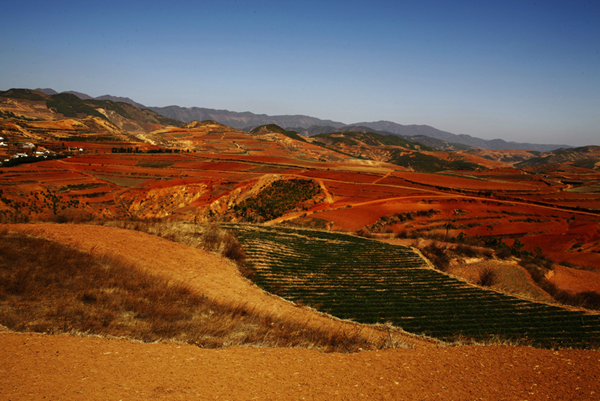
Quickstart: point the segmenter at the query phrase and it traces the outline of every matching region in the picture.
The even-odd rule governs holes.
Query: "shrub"
[[[429,245],[423,248],[423,252],[427,258],[431,260],[431,261],[439,270],[443,271],[447,270],[450,264],[450,259],[446,252],[445,248],[433,240]]]
[[[373,238],[374,236],[368,228],[364,227],[362,227],[356,231],[356,235],[365,238]]]
[[[409,234],[407,230],[401,230],[396,234],[396,238],[402,239],[406,239],[409,238]]]
[[[459,244],[453,248],[454,253],[458,255],[460,255],[468,257],[477,257],[482,255],[482,252],[477,248],[475,247],[461,243]]]
[[[213,223],[206,226],[204,230],[203,237],[203,248],[208,251],[212,251],[218,249],[221,242],[222,236],[221,230],[217,224]]]
[[[501,246],[497,248],[496,247],[495,253],[498,258],[501,259],[505,260],[509,258],[513,255],[511,248],[510,248],[506,246]]]
[[[231,260],[239,264],[244,263],[245,259],[245,253],[241,245],[237,239],[231,232],[227,232],[224,236],[223,243],[223,248],[222,255]]]

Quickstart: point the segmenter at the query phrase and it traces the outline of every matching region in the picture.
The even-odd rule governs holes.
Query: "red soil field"
[[[407,180],[428,185],[449,188],[477,190],[528,191],[533,191],[546,189],[548,185],[538,182],[533,182],[523,183],[513,182],[509,183],[500,181],[481,180],[457,177],[449,175],[443,174],[409,173],[403,173],[403,178]]]
[[[457,177],[441,174],[410,173],[390,169],[395,167],[383,164],[371,167],[346,164],[317,163],[289,158],[178,153],[174,154],[137,154],[83,155],[57,161],[48,161],[6,169],[0,180],[4,195],[47,210],[29,212],[29,218],[35,220],[37,215],[49,217],[48,204],[36,203],[32,193],[50,187],[65,202],[73,198],[86,203],[86,213],[105,215],[108,211],[114,216],[123,216],[125,209],[117,210],[117,204],[123,200],[139,202],[130,207],[138,208],[140,200],[148,201],[146,192],[161,189],[166,197],[184,193],[186,185],[200,185],[204,188],[200,197],[182,196],[176,207],[161,198],[172,217],[195,220],[207,215],[207,208],[224,197],[218,210],[222,210],[232,190],[249,188],[267,173],[282,178],[306,178],[318,180],[331,196],[328,201],[310,207],[306,212],[310,216],[329,221],[329,226],[339,229],[354,230],[374,224],[379,218],[387,215],[433,209],[439,211],[436,215],[403,224],[392,225],[386,230],[428,230],[446,232],[444,225],[448,223],[456,227],[446,231],[455,237],[462,232],[469,236],[500,236],[509,244],[518,237],[531,252],[539,245],[547,255],[558,261],[569,260],[588,268],[598,268],[598,251],[600,247],[597,224],[600,220],[597,214],[560,207],[562,205],[600,210],[600,195],[566,192],[558,192],[567,187],[562,184],[550,187],[543,182],[518,179],[535,177],[512,169],[498,169],[481,172],[456,172],[475,176],[496,177],[495,181]],[[157,206],[142,208],[155,214],[161,207]],[[10,206],[0,204],[0,211],[10,212]],[[281,219],[288,220],[301,215],[296,213]],[[531,204],[539,201],[544,202],[545,206]],[[126,213],[143,213],[136,209]],[[85,188],[93,183],[96,188]],[[71,214],[77,210],[65,209]]]

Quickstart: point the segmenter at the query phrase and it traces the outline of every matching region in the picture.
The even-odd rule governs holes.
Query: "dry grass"
[[[113,257],[98,257],[45,239],[4,231],[0,235],[0,324],[12,330],[51,333],[73,333],[123,337],[149,342],[166,340],[184,342],[203,347],[246,346],[289,347],[305,347],[328,351],[351,352],[361,349],[376,349],[383,345],[367,341],[357,332],[333,331],[329,329],[315,329],[308,325],[296,325],[241,305],[227,305],[214,302],[196,293],[184,284],[151,274],[135,266]]]
[[[158,236],[180,243],[208,251],[217,253],[229,259],[235,263],[241,275],[251,280],[255,277],[255,273],[246,263],[246,257],[242,246],[232,232],[220,228],[218,224],[214,223],[203,224],[201,225],[175,221],[153,220],[143,220],[139,221],[115,221],[103,222],[104,225],[139,231]]]
[[[483,287],[492,287],[497,281],[498,280],[496,271],[493,269],[489,267],[485,267],[479,272],[479,276],[477,282],[477,284]]]
[[[450,265],[450,258],[447,252],[445,246],[433,240],[430,244],[420,249],[423,254],[433,263],[435,267],[441,271],[446,271]],[[417,247],[417,244],[414,245]]]

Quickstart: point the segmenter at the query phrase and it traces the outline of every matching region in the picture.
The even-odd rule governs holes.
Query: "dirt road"
[[[389,400],[600,400],[600,352],[566,350],[557,352],[530,348],[483,347],[424,348],[415,350],[372,351],[355,354],[326,354],[311,350],[293,349],[232,348],[221,350],[205,350],[189,345],[167,344],[144,344],[122,340],[0,333],[0,400],[143,400],[152,399],[175,400]]]

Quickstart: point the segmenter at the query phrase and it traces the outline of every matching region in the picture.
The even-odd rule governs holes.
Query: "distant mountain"
[[[212,120],[225,125],[250,132],[253,128],[264,125],[274,124],[291,131],[295,131],[306,136],[312,136],[324,133],[355,131],[362,132],[366,129],[376,133],[392,134],[438,148],[447,150],[460,149],[462,145],[492,150],[530,150],[543,152],[572,147],[564,144],[540,144],[509,142],[499,139],[487,140],[463,134],[459,135],[437,129],[427,125],[403,125],[390,121],[362,122],[349,124],[302,115],[285,115],[271,116],[264,114],[256,114],[249,112],[237,112],[205,108],[172,106],[162,107],[147,107],[126,97],[117,97],[106,95],[94,98],[82,93],[69,91],[82,99],[108,100],[127,103],[142,109],[148,109],[168,118],[185,122],[195,121]],[[53,89],[36,89],[50,95],[57,94]],[[441,142],[425,139],[424,137],[432,138]]]
[[[452,143],[457,143],[485,149],[498,150],[509,149],[532,150],[543,152],[549,151],[561,148],[570,148],[570,146],[563,144],[536,144],[526,143],[508,142],[501,139],[486,140],[463,134],[458,135],[448,132],[439,130],[433,127],[425,125],[403,125],[388,121],[379,121],[377,122],[364,122],[353,124],[367,127],[378,130],[390,132],[394,134],[409,137],[424,135],[433,138]]]
[[[50,88],[38,88],[34,90],[37,91],[38,91],[48,95],[54,95],[58,94],[58,92]]]
[[[129,104],[134,106],[140,109],[148,109],[147,107],[142,104],[138,103],[127,97],[119,97],[108,95],[105,95],[94,98],[96,100],[108,100],[114,102],[120,102]]]
[[[97,97],[93,97],[84,93],[73,91],[66,91],[61,93],[65,93],[72,94],[76,96],[82,100],[106,100],[114,102],[120,102],[129,104],[141,109],[146,109],[147,107],[139,103],[138,103],[127,97],[118,97],[110,95],[105,95]],[[60,93],[58,92],[50,88],[37,88],[36,91],[39,91],[48,95],[55,95]]]
[[[89,100],[96,99],[91,96],[80,92],[72,91],[61,92],[75,95],[76,96],[80,99],[83,100]]]
[[[375,133],[383,135],[391,135],[399,137],[412,142],[416,142],[441,150],[446,150],[450,151],[457,150],[463,150],[470,149],[471,146],[460,143],[447,142],[447,141],[424,135],[403,135],[383,130],[374,129],[366,126],[358,125],[349,125],[339,128],[328,126],[314,126],[307,128],[298,127],[286,129],[295,131],[305,136],[311,137],[322,134],[341,132]]]
[[[301,115],[289,115],[269,116],[265,114],[256,114],[249,112],[234,112],[226,110],[220,110],[205,108],[194,107],[188,108],[177,106],[168,106],[166,107],[149,107],[147,108],[158,113],[166,117],[182,121],[186,123],[195,120],[213,120],[236,129],[242,129],[249,131],[258,126],[273,124],[283,127],[309,127],[315,125],[327,125],[337,127],[344,127],[344,123],[327,120],[323,120],[313,117]]]

